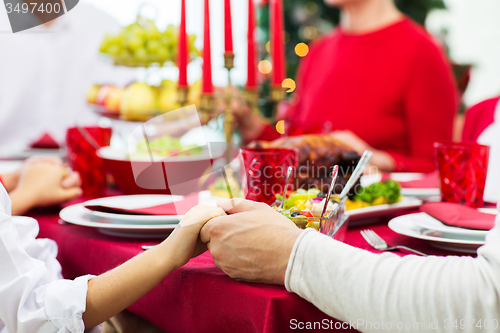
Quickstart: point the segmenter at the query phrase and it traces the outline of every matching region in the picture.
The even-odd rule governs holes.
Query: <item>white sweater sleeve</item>
[[[355,328],[363,332],[393,331],[398,332],[421,332],[425,331],[440,332],[488,332],[499,331],[500,319],[500,214],[496,221],[496,226],[487,235],[485,245],[479,249],[477,258],[452,256],[444,257],[420,257],[411,255],[402,257],[390,253],[376,254],[341,243],[312,230],[305,230],[296,241],[290,257],[285,278],[285,287],[311,302],[323,311],[333,317],[353,324]]]
[[[86,300],[89,276],[80,277],[73,281],[60,279],[60,266],[56,260],[57,248],[52,241],[35,239],[38,233],[38,225],[35,220],[26,218],[14,220],[10,215],[10,199],[0,184],[0,332],[18,333],[55,332],[61,333],[66,332],[78,333],[85,331],[82,315],[86,308]]]

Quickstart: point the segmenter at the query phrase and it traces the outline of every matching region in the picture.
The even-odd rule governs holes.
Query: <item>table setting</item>
[[[258,148],[250,148],[246,157],[244,147],[235,160],[240,162],[241,188],[232,187],[230,193],[269,204],[296,223],[299,228],[312,227],[334,239],[376,253],[390,251],[399,255],[475,255],[477,248],[483,244],[487,231],[493,226],[496,209],[491,205],[482,203],[481,195],[470,196],[470,190],[461,192],[467,194],[455,203],[456,198],[423,202],[422,197],[402,196],[404,182],[398,183],[396,203],[388,203],[387,199],[378,199],[376,191],[387,191],[382,182],[374,182],[371,175],[361,176],[372,156],[368,151],[360,158],[340,193],[335,192],[340,173],[338,165],[334,167],[326,189],[295,190],[299,153],[298,149]],[[219,197],[212,194],[210,185],[187,195],[165,194],[123,194],[118,184],[107,184],[105,167],[100,171],[95,168],[87,174],[84,167],[73,164],[74,168],[81,171],[85,190],[85,180],[104,177],[104,182],[87,182],[87,194],[66,204],[61,211],[34,211],[29,215],[39,220],[40,236],[57,240],[64,276],[69,278],[83,274],[100,274],[137,254],[154,246],[171,232],[190,208],[197,204],[215,205]],[[271,327],[285,327],[287,318],[297,316],[306,320],[316,320],[328,317],[308,302],[278,286],[253,285],[232,280],[215,266],[208,252],[196,258],[163,281],[158,287],[128,309],[167,331],[190,327],[195,330],[203,325],[215,330],[231,327],[242,331],[272,331]],[[465,186],[481,192],[485,187],[475,182],[476,176],[468,173],[482,171],[465,167],[452,173],[448,165],[445,173],[439,171],[430,175],[419,175],[417,179],[449,179],[445,184],[438,182],[441,193],[443,186]],[[381,204],[346,210],[347,205],[353,205],[360,199],[346,194],[357,185],[359,191],[372,186],[370,191],[361,191],[373,201],[378,200]],[[187,313],[203,311],[201,322],[188,324]],[[86,153],[85,165],[92,158],[98,157],[97,150],[92,147],[93,154]],[[401,174],[379,176],[392,180],[400,178]],[[270,175],[257,171],[263,167],[272,168]],[[162,315],[166,311],[179,320],[173,321]],[[244,305],[232,299],[240,297],[249,301]],[[229,299],[216,291],[222,289]],[[416,182],[414,174],[407,177]],[[462,179],[468,174],[469,181]],[[264,301],[265,306],[256,306]]]
[[[389,251],[401,256],[411,254],[421,256],[475,255],[478,247],[484,244],[487,232],[493,225],[497,211],[492,204],[484,203],[483,196],[488,150],[478,144],[436,143],[436,172],[428,174],[364,174],[373,154],[368,150],[361,156],[350,149],[348,143],[334,142],[322,135],[306,135],[297,137],[275,148],[272,143],[240,148],[217,142],[195,147],[160,137],[151,137],[144,153],[113,155],[116,150],[110,145],[112,132],[110,128],[76,126],[67,130],[67,164],[82,177],[83,196],[65,204],[61,211],[34,211],[29,214],[40,222],[40,237],[53,239],[58,243],[60,260],[66,279],[85,274],[101,274],[140,253],[149,250],[170,234],[188,210],[198,204],[213,205],[221,198],[240,197],[268,204],[290,219],[300,228],[312,228],[338,241],[376,253]],[[159,286],[131,306],[129,310],[167,331],[210,329],[226,331],[271,332],[287,327],[291,317],[306,321],[327,319],[335,321],[308,302],[278,286],[256,285],[232,280],[216,267],[209,252],[197,257],[165,279]],[[204,313],[198,322],[191,322],[189,313]],[[134,142],[132,150],[137,153],[138,144]],[[184,150],[190,152],[181,157],[178,152]],[[14,168],[10,160],[4,168]],[[422,191],[404,193],[406,189]],[[134,157],[141,163],[134,165]],[[198,165],[194,171],[189,165]],[[113,177],[121,173],[126,177]],[[108,163],[113,158],[117,164]]]
[[[237,110],[231,106],[242,98],[250,116],[260,116],[259,101],[262,97],[272,104],[266,127],[280,134],[292,134],[278,115],[286,97],[286,58],[282,1],[270,1],[270,20],[269,62],[274,67],[269,79],[269,96],[263,97],[258,88],[258,76],[255,9],[253,1],[248,1],[247,62],[247,84],[241,89],[231,83],[235,58],[232,35],[230,1],[224,0],[224,39],[223,66],[227,71],[227,85],[216,88],[212,81],[212,63],[209,1],[204,0],[203,23],[204,28],[203,47],[201,51],[194,44],[196,36],[188,34],[186,28],[186,1],[182,0],[180,25],[159,30],[153,21],[143,17],[140,9],[135,22],[104,38],[100,47],[102,59],[116,66],[143,68],[149,75],[161,77],[161,84],[154,86],[140,81],[121,87],[106,83],[95,83],[88,89],[86,99],[93,113],[114,126],[72,124],[67,130],[63,147],[56,146],[45,136],[34,146],[0,161],[0,174],[13,172],[23,166],[23,160],[48,146],[66,161],[64,166],[81,177],[82,195],[58,206],[31,210],[26,214],[39,222],[39,238],[53,239],[58,245],[58,257],[64,278],[70,279],[89,274],[100,275],[141,253],[147,253],[171,234],[191,208],[200,205],[216,206],[219,200],[242,198],[267,205],[290,220],[300,229],[312,229],[335,241],[375,253],[391,252],[399,256],[476,256],[496,218],[496,203],[484,199],[490,147],[472,142],[434,142],[434,171],[425,173],[372,171],[375,149],[354,149],[354,142],[340,140],[329,132],[327,122],[321,124],[322,130],[298,135],[283,135],[277,139],[244,141],[237,128]],[[208,250],[171,273],[156,287],[127,309],[167,332],[291,332],[290,319],[306,322],[341,321],[327,315],[311,303],[281,286],[235,281],[217,267]],[[191,69],[199,55],[203,60],[200,80],[188,85],[188,63]],[[174,82],[161,76],[166,67],[175,67],[179,81]],[[126,129],[115,125],[126,122]]]

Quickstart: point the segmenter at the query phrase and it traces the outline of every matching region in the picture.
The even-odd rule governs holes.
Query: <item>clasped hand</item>
[[[217,266],[232,278],[253,282],[283,285],[288,261],[295,241],[301,232],[292,221],[277,212],[266,204],[240,199],[218,201],[217,207],[197,206],[188,213],[170,238],[174,236],[179,246],[192,246],[187,249],[187,253],[200,254],[208,248]],[[187,262],[190,256],[180,258],[178,267]],[[175,237],[181,233],[184,237]],[[194,251],[191,250],[195,241]]]
[[[13,215],[20,215],[32,208],[48,206],[61,203],[79,196],[82,194],[81,185],[81,180],[79,174],[68,169],[59,157],[36,157],[26,160],[18,170],[10,174],[3,175],[4,185],[10,195],[12,202],[12,211]]]

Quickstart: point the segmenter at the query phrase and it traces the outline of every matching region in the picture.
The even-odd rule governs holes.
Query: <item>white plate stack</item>
[[[438,220],[425,213],[419,213],[400,216],[393,219],[389,222],[389,228],[395,232],[410,237],[425,240],[430,242],[430,244],[436,247],[456,252],[475,253],[479,247],[485,244],[485,237],[488,231],[455,227],[444,224]],[[496,215],[498,210],[488,208],[486,209],[480,209],[481,212]]]
[[[111,207],[125,209],[135,209],[160,205],[182,200],[183,196],[167,195],[125,195],[96,199],[66,207],[60,213],[60,218],[64,221],[73,224],[89,227],[96,228],[103,233],[110,235],[122,237],[143,238],[165,238],[177,225],[184,215],[143,215],[125,214],[95,211],[84,207],[88,205],[93,205]],[[199,200],[200,204],[215,205],[215,200],[208,196],[204,192],[200,192]]]

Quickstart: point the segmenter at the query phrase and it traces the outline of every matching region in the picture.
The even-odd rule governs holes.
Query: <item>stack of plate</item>
[[[60,218],[64,221],[73,224],[89,227],[96,228],[103,233],[110,235],[122,237],[145,238],[164,238],[176,227],[183,215],[136,215],[130,214],[108,213],[91,210],[84,207],[87,205],[96,205],[120,208],[132,209],[155,206],[181,200],[183,196],[165,195],[129,195],[127,196],[119,196],[96,199],[64,208],[60,213]],[[210,202],[199,202],[205,204],[215,204]],[[200,194],[200,201],[202,201],[202,194]]]
[[[425,198],[425,201],[440,201],[440,190],[438,187],[426,188],[407,188],[403,187],[401,190],[401,195],[407,197]],[[425,174],[421,173],[390,173],[390,179],[399,182],[403,182],[416,181],[424,179]],[[365,187],[377,182],[382,181],[382,174],[374,174],[370,175],[365,175],[361,177],[361,185]]]
[[[389,228],[400,234],[415,238],[429,241],[432,246],[456,252],[475,253],[477,248],[485,244],[485,237],[488,231],[482,230],[468,229],[450,226],[445,224],[425,213],[404,215],[393,219],[389,222]],[[480,209],[481,212],[497,215],[497,209]]]

